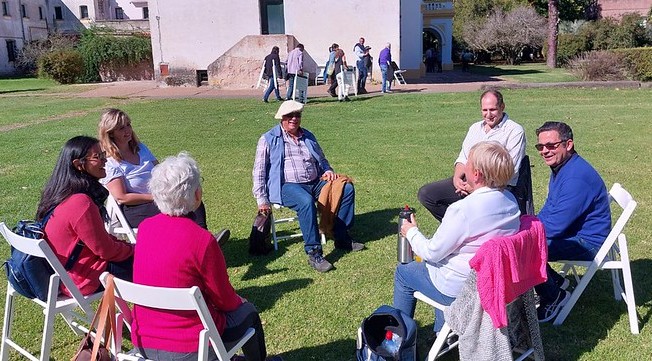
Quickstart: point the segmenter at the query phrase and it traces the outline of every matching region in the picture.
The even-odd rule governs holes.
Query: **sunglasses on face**
[[[104,151],[97,154],[95,154],[81,158],[81,160],[86,161],[104,161],[107,159],[106,154]]]
[[[536,144],[535,147],[537,150],[538,151],[542,151],[544,148],[548,150],[556,150],[559,146],[561,144],[565,142],[566,141],[558,141],[560,142],[541,144]]]
[[[300,119],[302,115],[301,112],[295,112],[284,115],[289,119],[295,118]]]

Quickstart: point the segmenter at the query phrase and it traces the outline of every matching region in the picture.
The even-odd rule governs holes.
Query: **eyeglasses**
[[[545,148],[548,150],[556,150],[559,146],[562,143],[567,142],[563,140],[558,142],[552,143],[540,144],[536,144],[535,147],[538,150],[536,151],[541,151]]]
[[[300,119],[302,115],[302,113],[300,112],[295,112],[287,114],[284,116],[287,117],[289,119],[295,118]]]
[[[82,160],[87,161],[89,160],[94,161],[106,161],[107,157],[106,156],[106,151],[105,153],[104,151],[97,154],[93,154],[93,155],[81,158]]]

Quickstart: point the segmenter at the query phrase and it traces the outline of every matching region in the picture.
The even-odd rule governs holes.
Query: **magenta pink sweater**
[[[144,220],[139,226],[134,261],[134,270],[133,279],[135,283],[162,287],[183,288],[198,286],[201,291],[220,333],[225,329],[225,318],[224,313],[235,310],[242,302],[230,283],[223,254],[213,235],[186,217],[174,217],[162,214]],[[165,311],[135,306],[132,328],[132,342],[136,346],[174,352],[196,352],[198,348],[198,336],[203,327],[196,312],[174,311]]]

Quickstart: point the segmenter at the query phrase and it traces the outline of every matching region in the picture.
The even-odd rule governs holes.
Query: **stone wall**
[[[288,54],[299,42],[293,35],[247,35],[210,65],[207,70],[209,85],[221,88],[250,88],[255,87],[265,58],[271,51],[273,46],[277,46],[281,49],[279,55],[281,62],[285,62]],[[310,72],[310,79],[314,79],[317,71],[317,64],[306,49],[304,55],[304,71]]]
[[[137,64],[120,66],[102,65],[100,67],[100,75],[102,82],[128,81],[133,80],[152,80],[154,77],[154,71],[151,59],[147,59]]]

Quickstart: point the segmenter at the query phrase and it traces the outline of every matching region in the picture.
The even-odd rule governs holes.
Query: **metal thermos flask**
[[[398,228],[397,251],[397,258],[399,263],[408,263],[413,261],[414,257],[411,247],[407,238],[401,235],[401,228],[404,222],[410,222],[411,216],[415,211],[406,204],[405,207],[399,211]]]

